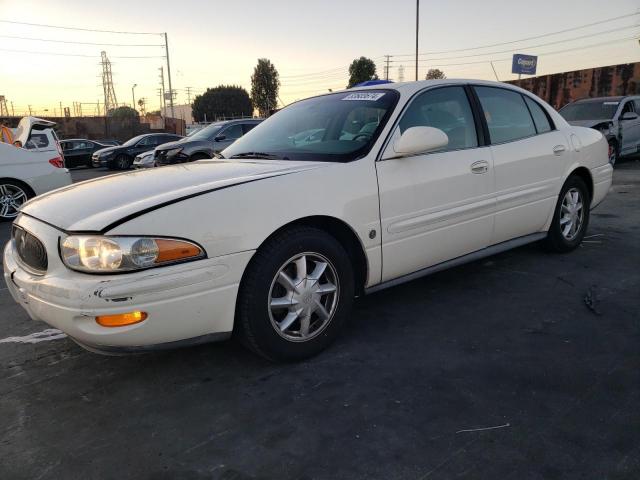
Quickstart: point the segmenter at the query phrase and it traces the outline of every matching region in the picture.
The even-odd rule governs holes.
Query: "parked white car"
[[[25,205],[15,223],[13,239],[4,250],[4,275],[12,295],[32,316],[62,330],[84,347],[101,352],[128,352],[222,339],[235,333],[255,352],[276,360],[302,359],[317,353],[332,343],[349,314],[354,297],[537,240],[559,253],[576,249],[586,232],[590,210],[603,200],[613,179],[604,137],[593,129],[571,126],[542,100],[515,86],[485,81],[441,80],[377,86],[328,94],[294,103],[266,120],[223,152],[225,158],[146,170],[88,181],[44,196]],[[325,129],[319,141],[295,143],[298,132]]]
[[[19,209],[28,199],[57,188],[71,184],[71,177],[65,166],[57,137],[53,129],[55,123],[33,117],[24,117],[20,122],[14,136],[14,145],[0,142],[0,220],[13,220],[18,214]]]

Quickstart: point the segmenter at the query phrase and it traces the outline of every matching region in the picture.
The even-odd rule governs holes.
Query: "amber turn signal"
[[[158,247],[158,255],[154,263],[162,263],[180,260],[199,256],[203,253],[196,245],[186,242],[168,239],[154,239]]]
[[[136,311],[132,312],[120,314],[108,315],[96,316],[96,322],[100,325],[106,327],[118,327],[130,325],[138,323],[144,321],[148,316],[146,312]]]

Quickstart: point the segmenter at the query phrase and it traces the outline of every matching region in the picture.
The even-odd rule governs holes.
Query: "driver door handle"
[[[487,161],[477,161],[472,164],[470,168],[471,168],[471,172],[475,174],[483,174],[487,172],[489,168],[489,165]]]

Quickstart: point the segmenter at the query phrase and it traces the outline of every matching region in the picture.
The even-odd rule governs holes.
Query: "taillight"
[[[57,157],[50,159],[49,162],[51,165],[57,168],[64,168],[64,162],[61,157]]]

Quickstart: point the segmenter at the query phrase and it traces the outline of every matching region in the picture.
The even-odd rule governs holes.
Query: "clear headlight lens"
[[[65,265],[71,269],[91,273],[103,273],[129,271],[149,268],[172,263],[199,259],[205,256],[204,251],[194,243],[183,240],[162,238],[143,237],[105,236],[71,235],[61,240],[60,248],[61,258]]]

